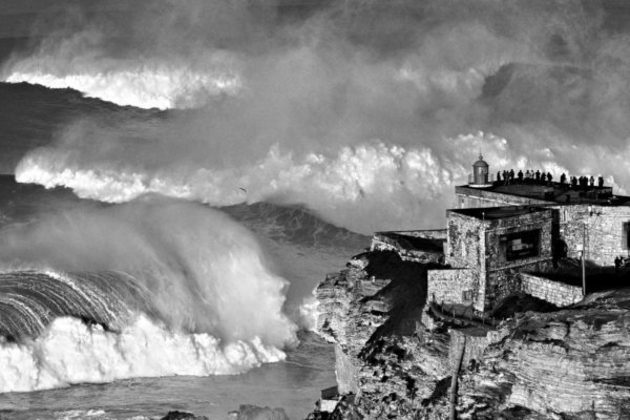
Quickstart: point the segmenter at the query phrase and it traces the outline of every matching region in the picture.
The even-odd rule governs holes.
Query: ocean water
[[[319,390],[334,384],[334,375],[332,371],[333,356],[331,346],[311,334],[301,335],[301,343],[298,348],[289,352],[286,360],[276,363],[264,365],[239,375],[203,376],[177,376],[150,378],[135,378],[100,384],[80,384],[65,388],[22,393],[8,393],[0,395],[0,416],[9,419],[145,419],[159,418],[171,410],[188,411],[214,419],[227,418],[227,413],[238,408],[240,404],[253,404],[261,406],[283,407],[291,419],[304,418],[312,407],[319,394]]]
[[[136,126],[145,130],[199,111],[167,111],[127,106],[111,97],[95,98],[64,86],[20,82],[5,76],[0,84],[0,167],[6,175],[0,176],[0,417],[12,419],[123,419],[156,418],[175,408],[220,419],[243,403],[284,408],[291,418],[302,418],[312,407],[321,389],[334,384],[332,347],[311,333],[315,311],[311,291],[327,272],[340,269],[348,258],[368,244],[368,238],[328,223],[305,205],[291,203],[278,196],[250,199],[245,188],[224,192],[225,200],[208,200],[188,194],[180,181],[137,179],[130,184],[97,168],[83,172],[57,161],[60,174],[83,177],[81,188],[30,178],[40,170],[23,160],[29,155],[53,152],[76,123]],[[10,52],[29,50],[30,31],[26,29],[38,16],[31,9],[41,5],[34,2],[24,9],[16,3],[0,16],[6,22],[25,20],[2,37],[2,60],[10,62]],[[151,133],[128,139],[125,148],[153,141]],[[159,157],[154,164],[179,173]],[[98,139],[95,151],[104,145]]]
[[[12,176],[0,176],[1,233],[0,312],[0,414],[7,418],[40,419],[86,418],[107,419],[153,418],[175,408],[221,419],[241,404],[284,407],[291,418],[301,418],[309,411],[320,390],[334,383],[332,347],[309,331],[314,315],[309,294],[327,270],[339,269],[351,254],[367,243],[367,238],[325,223],[300,207],[262,203],[219,208],[150,196],[124,205],[105,204],[77,198],[71,191],[59,188],[49,191],[38,185],[16,183]],[[199,246],[204,248],[199,258],[189,258]],[[199,300],[190,294],[208,293]],[[161,287],[169,288],[165,302]],[[182,235],[183,242],[177,244],[176,235]],[[182,225],[182,216],[192,222]]]
[[[220,418],[243,403],[284,407],[291,418],[300,418],[308,412],[321,389],[334,383],[332,347],[306,331],[313,325],[310,292],[328,271],[339,270],[348,258],[368,244],[368,238],[328,224],[302,206],[260,202],[216,208],[148,194],[124,204],[112,204],[77,197],[71,190],[16,182],[12,175],[0,176],[0,225],[2,232],[0,259],[0,372],[0,414],[8,418],[40,419],[90,418],[114,419],[156,417],[176,408]],[[147,111],[121,108],[101,101],[84,98],[75,91],[50,89],[34,85],[0,83],[5,147],[12,148],[4,157],[7,166],[15,165],[23,152],[48,143],[63,124],[77,116],[109,117],[111,113],[145,119]],[[252,326],[252,317],[261,321]],[[205,293],[201,300],[194,294]]]

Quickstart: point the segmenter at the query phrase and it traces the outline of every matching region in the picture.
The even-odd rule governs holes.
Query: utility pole
[[[464,357],[466,346],[466,337],[465,333],[462,337],[461,344],[459,339],[457,336],[453,336],[453,339],[457,339],[457,343],[459,346],[459,352],[453,372],[451,379],[450,394],[450,420],[457,420],[457,414],[456,410],[457,402],[458,378],[461,368]]]
[[[583,235],[582,248],[581,257],[582,279],[582,284],[583,296],[586,296],[586,277],[585,262],[586,240],[586,220],[583,225]]]

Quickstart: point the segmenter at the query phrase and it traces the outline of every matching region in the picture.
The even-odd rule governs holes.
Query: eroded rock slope
[[[524,296],[511,297],[510,307],[522,312],[502,311],[505,318],[497,327],[451,325],[443,319],[436,319],[423,312],[426,301],[426,273],[430,266],[402,261],[395,252],[369,252],[354,258],[342,272],[329,276],[319,286],[316,293],[320,305],[319,332],[335,343],[337,379],[340,391],[352,395],[333,418],[369,418],[434,419],[449,418],[448,389],[459,350],[464,347],[464,361],[459,376],[457,411],[460,418],[557,419],[605,419],[630,418],[630,289],[591,295],[581,304],[560,311]]]

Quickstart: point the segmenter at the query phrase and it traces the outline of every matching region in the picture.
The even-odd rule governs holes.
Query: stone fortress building
[[[554,182],[543,174],[524,178],[520,173],[518,179],[505,173],[503,179],[489,181],[489,166],[481,157],[473,165],[473,172],[468,185],[457,186],[455,190],[458,208],[447,210],[446,229],[386,232],[377,232],[372,239],[371,250],[394,250],[405,260],[440,264],[439,268],[428,270],[427,298],[436,304],[472,308],[475,314],[482,317],[491,313],[504,298],[515,293],[525,293],[561,307],[580,301],[587,292],[613,286],[624,276],[617,271],[623,258],[628,257],[630,248],[630,197],[614,195],[611,187],[603,185],[603,179],[596,185],[585,178],[583,183],[567,182],[564,174],[561,182]]]

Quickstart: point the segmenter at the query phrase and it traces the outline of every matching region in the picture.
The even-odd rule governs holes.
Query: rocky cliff
[[[630,289],[591,295],[582,303],[562,310],[525,296],[513,296],[497,314],[500,322],[493,326],[455,321],[433,315],[425,310],[427,265],[402,261],[394,252],[370,252],[355,257],[342,272],[327,277],[316,290],[320,313],[318,328],[321,334],[335,343],[337,378],[340,392],[351,396],[332,417],[339,418],[415,418],[440,419],[449,417],[449,388],[458,357],[462,355],[462,364],[459,372],[456,409],[459,418],[480,419],[605,419],[630,418]]]

